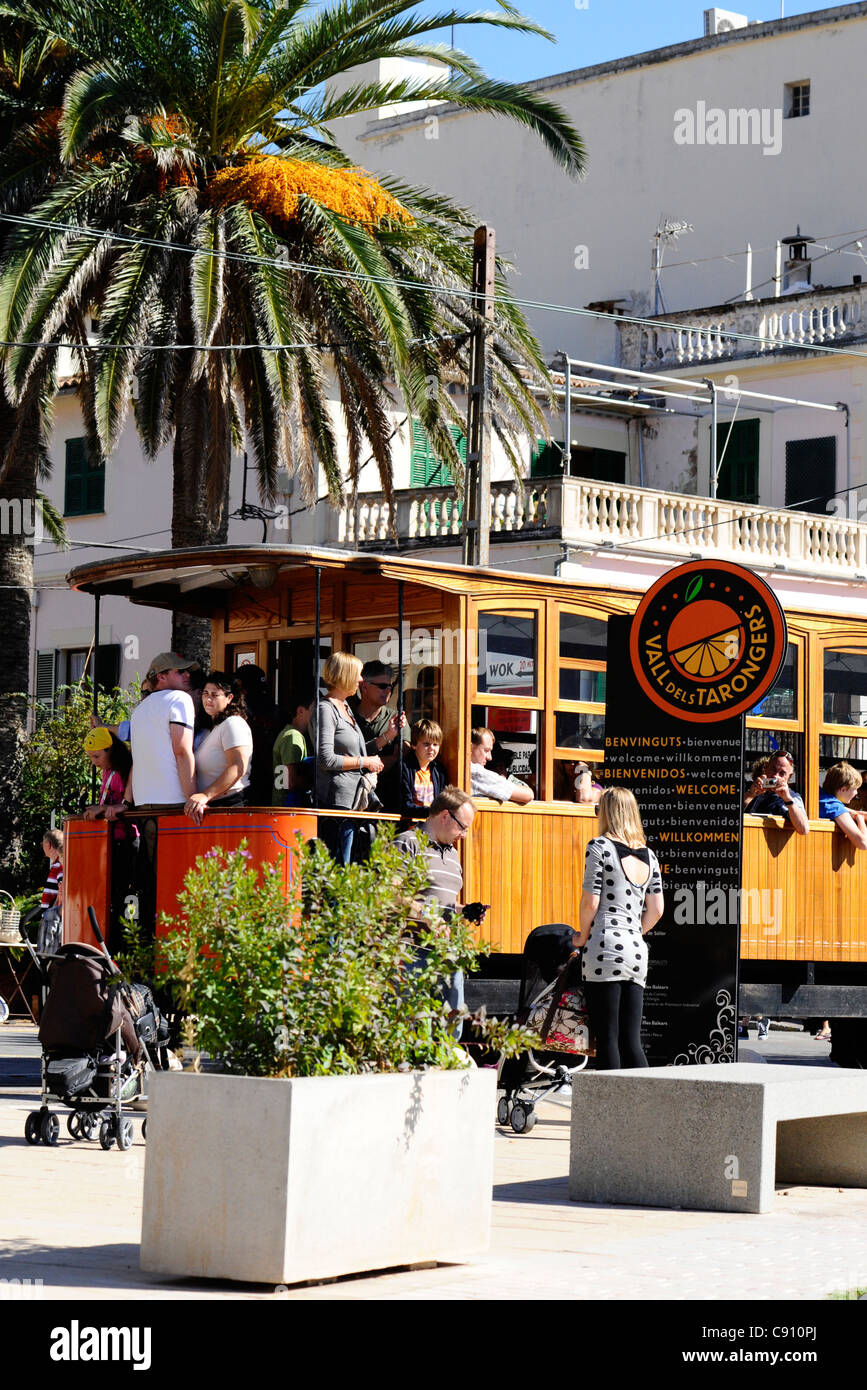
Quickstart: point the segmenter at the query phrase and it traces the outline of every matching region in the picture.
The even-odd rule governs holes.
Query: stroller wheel
[[[92,1114],[86,1111],[79,1111],[79,1137],[88,1140],[92,1140],[96,1124],[96,1117]]]
[[[510,1103],[507,1096],[503,1096],[498,1099],[497,1108],[497,1122],[501,1125],[505,1126],[509,1123]]]
[[[40,1112],[30,1112],[26,1119],[24,1132],[26,1141],[32,1145],[37,1145],[40,1141],[40,1136],[41,1117]]]
[[[46,1112],[41,1116],[40,1127],[40,1136],[43,1143],[49,1146],[54,1146],[58,1143],[60,1124],[57,1115]]]
[[[116,1140],[118,1148],[125,1151],[131,1148],[133,1140],[133,1121],[127,1117],[121,1120]]]
[[[142,1138],[146,1140],[147,1130],[147,1118],[145,1118],[142,1125]]]
[[[67,1130],[69,1134],[73,1139],[77,1139],[81,1137],[81,1114],[77,1111],[72,1111],[67,1119]]]
[[[510,1122],[515,1133],[528,1133],[534,1126],[536,1122],[536,1116],[534,1108],[521,1102],[515,1102],[511,1109]]]
[[[103,1149],[107,1151],[112,1147],[114,1140],[114,1117],[110,1116],[102,1120],[99,1131],[99,1142]]]

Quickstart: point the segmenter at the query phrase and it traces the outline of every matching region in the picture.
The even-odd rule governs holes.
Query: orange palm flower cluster
[[[360,168],[338,169],[306,162],[272,156],[257,156],[244,165],[220,170],[209,179],[208,190],[213,205],[221,206],[240,201],[259,212],[273,224],[289,224],[297,217],[300,197],[306,196],[349,221],[368,226],[377,226],[388,220],[411,224],[414,220],[409,212],[381,186],[372,175]]]

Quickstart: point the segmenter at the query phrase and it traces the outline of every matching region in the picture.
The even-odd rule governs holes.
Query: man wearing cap
[[[191,670],[197,668],[197,662],[186,660],[176,652],[158,654],[150,664],[147,677],[152,693],[131,713],[130,736],[133,760],[132,777],[132,798],[136,806],[184,804],[196,789],[193,746],[194,706],[189,691]]]

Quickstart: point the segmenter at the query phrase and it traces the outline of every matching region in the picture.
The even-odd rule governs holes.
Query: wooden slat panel
[[[770,894],[757,915],[766,920],[746,923],[742,931],[741,958],[761,960],[810,960],[818,962],[867,962],[867,854],[856,850],[830,823],[814,823],[807,837],[795,834],[775,821],[748,817],[744,829],[743,889],[757,888]],[[772,913],[778,920],[768,924]]]
[[[289,621],[292,624],[315,622],[315,584],[314,577],[311,573],[299,578],[292,576],[289,586]],[[334,586],[337,581],[336,577],[325,570],[321,578],[321,595],[320,618],[321,622],[331,622],[334,617]]]
[[[744,889],[760,890],[759,900],[745,898],[741,953],[742,959],[831,962],[867,962],[867,854],[856,852],[833,827],[814,824],[808,837],[799,836],[770,820],[747,819],[744,836]],[[513,809],[480,802],[466,853],[467,898],[491,903],[491,911],[480,935],[498,951],[520,953],[529,932],[542,923],[561,921],[577,926],[585,846],[596,833],[596,817],[590,814],[544,807]]]
[[[547,922],[561,921],[578,926],[577,913],[586,844],[596,834],[597,822],[594,814],[537,807],[514,809],[479,803],[467,850],[467,896],[491,904],[491,911],[479,934],[498,951],[520,953],[531,930]]]

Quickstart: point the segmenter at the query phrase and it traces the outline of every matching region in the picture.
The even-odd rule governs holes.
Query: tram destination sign
[[[775,595],[764,582],[740,566],[718,561],[694,561],[669,572],[648,590],[633,618],[610,618],[605,736],[605,784],[630,788],[637,797],[648,839],[660,860],[666,904],[664,916],[649,938],[650,965],[645,997],[643,1044],[651,1065],[732,1062],[736,1055],[736,1020],[741,909],[761,912],[762,894],[741,894],[744,717],[773,688],[786,652],[786,621]]]

